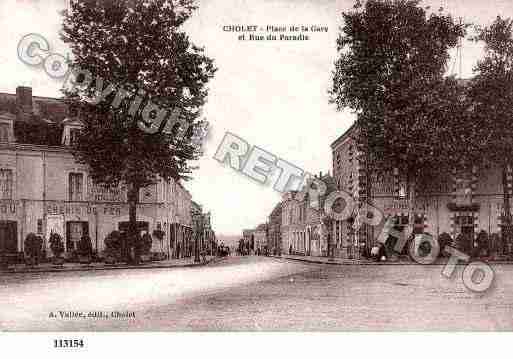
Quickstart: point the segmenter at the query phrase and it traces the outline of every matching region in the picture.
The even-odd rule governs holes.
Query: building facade
[[[332,171],[335,184],[337,190],[342,190],[350,194],[354,201],[358,204],[364,203],[367,199],[367,195],[365,183],[366,177],[365,155],[363,150],[356,139],[358,134],[356,126],[353,126],[341,136],[331,145],[332,153]],[[370,229],[363,225],[359,227],[354,221],[354,216],[345,221],[334,220],[331,225],[331,234],[333,238],[335,257],[352,258],[359,256],[359,248],[364,245],[371,247],[374,243],[370,234],[368,237],[365,231]]]
[[[44,239],[46,253],[50,254],[48,239],[52,232],[59,233],[64,239],[66,255],[70,255],[76,248],[76,244],[85,233],[91,237],[94,249],[100,254],[104,247],[104,239],[112,230],[124,230],[128,228],[128,208],[125,188],[106,188],[92,183],[87,166],[76,162],[71,152],[71,146],[82,125],[79,119],[69,117],[66,106],[58,99],[32,96],[31,88],[19,87],[15,94],[0,94],[0,251],[4,254],[14,254],[24,251],[24,239],[30,232],[39,235]],[[176,256],[176,248],[186,237],[187,228],[192,231],[190,212],[191,195],[176,181],[161,181],[154,185],[141,189],[137,213],[138,229],[152,233],[155,229],[166,232],[163,243],[155,239],[151,251],[163,252],[170,256]],[[181,237],[175,234],[177,228],[182,232]]]
[[[207,254],[215,254],[218,246],[217,240],[215,232],[213,228],[211,211],[203,214],[204,219],[203,224],[203,247]]]
[[[331,237],[327,226],[321,221],[325,215],[324,210],[324,202],[327,197],[334,189],[333,179],[329,173],[324,176],[321,172],[315,179],[322,180],[326,185],[326,192],[319,198],[310,198],[308,191],[304,194],[294,191],[288,192],[283,195],[281,208],[282,216],[281,232],[282,242],[282,253],[315,256],[327,256]]]
[[[254,235],[254,252],[262,254],[266,250],[267,246],[267,225],[268,224],[264,223],[258,225],[253,233]]]
[[[511,252],[511,245],[507,239],[504,217],[505,190],[511,193],[513,186],[513,173],[510,165],[505,171],[506,189],[503,184],[503,170],[491,163],[481,168],[475,166],[466,170],[454,169],[448,173],[441,174],[431,180],[430,187],[415,192],[413,206],[410,202],[406,175],[396,170],[384,175],[378,175],[368,170],[365,149],[358,141],[358,128],[354,126],[331,144],[333,159],[333,174],[338,188],[352,194],[355,201],[360,205],[371,204],[382,212],[386,218],[392,218],[398,230],[405,231],[406,227],[413,228],[413,233],[428,233],[439,239],[442,234],[450,236],[453,245],[470,255],[480,256],[495,255],[503,255]],[[333,229],[335,238],[341,243],[341,257],[356,254],[355,250],[364,246],[368,248],[376,243],[379,231],[365,224],[359,225],[351,217],[348,221],[337,222]]]
[[[192,205],[192,195],[185,189],[181,183],[173,181],[170,184],[171,191],[170,196],[167,200],[171,205],[171,213],[172,221],[170,227],[170,246],[171,258],[184,258],[192,256],[193,234]]]
[[[217,243],[215,233],[212,227],[211,218],[211,212],[203,212],[203,207],[199,204],[193,201],[192,200],[191,213],[193,224],[194,247],[196,244],[196,239],[199,249],[199,253],[205,252],[207,254],[214,254],[217,248]]]
[[[273,209],[268,219],[268,227],[267,246],[272,254],[278,255],[282,253],[283,250],[282,245],[281,233],[282,217],[282,204],[280,201]]]

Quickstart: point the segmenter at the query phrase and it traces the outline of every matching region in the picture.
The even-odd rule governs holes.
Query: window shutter
[[[72,240],[71,239],[71,224],[70,222],[66,222],[66,241],[65,239],[66,246],[66,250],[68,250],[68,241]]]
[[[73,180],[73,174],[71,173],[69,173],[68,183],[69,193],[69,200],[73,201],[73,189],[74,185]]]
[[[81,200],[83,199],[82,195],[83,187],[83,173],[82,175],[81,173],[76,175],[77,177],[77,200]]]

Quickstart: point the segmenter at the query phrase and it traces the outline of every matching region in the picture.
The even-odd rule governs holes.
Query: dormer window
[[[63,120],[63,127],[62,144],[65,146],[72,146],[77,144],[83,125],[81,121],[77,119],[68,119]]]
[[[70,131],[70,145],[73,146],[77,145],[81,130],[77,128],[71,128]]]

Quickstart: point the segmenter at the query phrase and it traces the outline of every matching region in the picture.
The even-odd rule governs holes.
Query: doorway
[[[67,221],[66,224],[66,252],[72,252],[77,249],[77,244],[84,235],[89,235],[89,226],[88,222],[82,221]]]
[[[18,252],[17,233],[17,221],[0,221],[0,255],[14,255]]]
[[[461,233],[462,237],[462,242],[458,244],[461,250],[468,254],[471,254],[473,249],[473,243],[475,234],[474,217],[473,215],[465,215],[457,217],[456,224],[460,226]]]
[[[464,240],[463,247],[464,251],[469,254],[472,253],[474,236],[474,225],[470,226],[466,225],[468,226],[462,226],[461,228],[461,232],[463,236]]]

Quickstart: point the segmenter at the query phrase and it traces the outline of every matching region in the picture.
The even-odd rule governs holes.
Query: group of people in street
[[[223,257],[230,256],[231,254],[231,250],[229,246],[226,246],[222,241],[221,244],[219,244],[217,251],[218,256]]]

